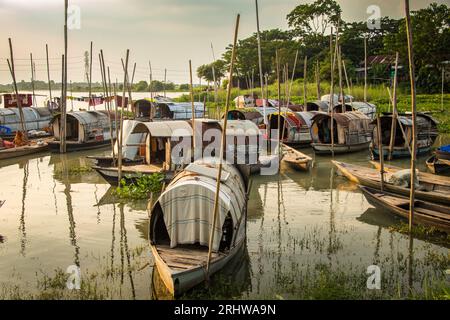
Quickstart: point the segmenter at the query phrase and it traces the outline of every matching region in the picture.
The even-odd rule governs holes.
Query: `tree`
[[[303,39],[308,38],[320,38],[324,36],[327,29],[332,26],[336,28],[341,21],[340,15],[342,11],[338,3],[333,0],[318,0],[311,4],[303,4],[299,5],[295,8],[287,15],[287,19],[289,27],[292,28],[296,36]]]
[[[147,82],[145,81],[139,81],[138,83],[134,85],[134,90],[138,92],[141,92],[148,91],[148,89],[149,87]]]
[[[446,60],[450,60],[450,55],[447,50],[450,46],[450,8],[444,4],[440,5],[433,3],[426,8],[411,13],[411,20],[413,35],[414,53],[415,57],[414,61],[417,72],[417,84],[418,88],[426,88],[426,92],[439,91],[439,81],[430,80],[440,78],[440,62]],[[401,59],[406,65],[408,62],[406,28],[404,19],[400,19],[397,31],[386,35],[383,39],[385,53],[398,51]]]
[[[219,84],[221,80],[225,75],[226,67],[225,69],[226,63],[224,60],[218,60],[214,62],[209,64],[202,65],[197,68],[197,76],[204,79],[209,82],[214,82],[214,76],[214,74],[216,79],[217,83],[218,84]],[[214,73],[213,75],[213,66],[214,68]]]

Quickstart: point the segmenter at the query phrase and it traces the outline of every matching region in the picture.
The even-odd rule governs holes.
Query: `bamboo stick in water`
[[[417,139],[416,106],[416,96],[414,56],[413,45],[413,39],[411,25],[411,21],[409,5],[409,0],[405,0],[406,23],[407,39],[408,47],[409,69],[410,76],[411,94],[411,101],[412,123],[412,142],[411,165],[410,199],[409,220],[409,230],[411,233],[414,216],[415,192],[416,168]]]
[[[129,53],[129,49],[127,49],[126,54],[126,61],[124,67],[123,93],[121,109],[120,122],[120,126],[119,133],[120,131],[120,136],[118,139],[118,183],[120,186],[120,182],[122,178],[122,160],[123,154],[122,156],[123,134],[123,115],[125,107],[125,101],[126,89],[128,80],[127,75],[128,77],[128,71],[127,73],[128,67]]]
[[[213,224],[210,231],[209,247],[208,252],[207,262],[206,269],[207,275],[209,278],[209,270],[213,244],[214,242],[214,231],[216,223],[218,213],[219,205],[219,196],[221,179],[223,158],[224,154],[224,150],[226,145],[226,136],[227,120],[227,116],[224,117],[222,136],[221,139],[220,154],[218,171],[216,181],[216,188],[214,205],[213,220]],[[238,14],[236,20],[236,24],[235,28],[233,45],[232,50],[231,60],[229,72],[228,85],[225,107],[225,115],[227,115],[231,98],[231,92],[233,77],[233,73],[236,54],[236,46],[238,34],[239,26],[240,14]]]
[[[397,124],[397,86],[398,64],[399,54],[397,51],[396,53],[395,67],[394,76],[393,89],[392,108],[393,112],[392,113],[392,120],[391,129],[390,142],[389,147],[388,160],[391,160],[395,143],[396,130]]]
[[[9,42],[10,54],[10,60],[7,60],[9,69],[12,77],[14,90],[16,96],[17,106],[19,110],[20,122],[21,126],[21,130],[25,140],[26,142],[28,139],[28,135],[24,116],[22,106],[22,102],[19,95],[16,78],[15,73],[14,57],[11,38],[8,39]]]

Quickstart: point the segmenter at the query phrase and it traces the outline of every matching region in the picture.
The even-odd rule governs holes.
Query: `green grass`
[[[162,187],[164,179],[164,174],[160,173],[155,173],[151,175],[143,175],[138,178],[133,182],[128,185],[125,179],[121,180],[119,185],[113,193],[121,199],[128,199],[135,200],[148,199],[152,193],[159,193]]]

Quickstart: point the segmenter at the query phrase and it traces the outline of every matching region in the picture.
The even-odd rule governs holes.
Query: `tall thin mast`
[[[261,96],[263,103],[263,110],[264,122],[266,126],[266,130],[267,130],[268,120],[267,122],[266,106],[266,102],[264,96],[264,88],[262,64],[261,42],[260,35],[259,12],[258,5],[258,0],[255,0],[256,12],[257,32],[258,53],[259,69],[260,78]]]
[[[409,229],[411,233],[414,215],[415,192],[416,170],[417,137],[416,116],[416,97],[415,74],[414,58],[413,45],[413,39],[411,25],[411,21],[409,5],[409,0],[405,0],[406,23],[407,39],[408,47],[409,69],[410,74],[411,96],[412,127],[412,142],[411,165],[411,171],[410,194],[409,224]]]

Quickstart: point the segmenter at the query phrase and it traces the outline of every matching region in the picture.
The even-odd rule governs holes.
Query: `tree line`
[[[367,21],[347,22],[341,18],[342,10],[335,0],[318,0],[313,3],[297,5],[287,16],[289,30],[274,29],[261,31],[262,71],[270,84],[276,80],[276,69],[275,56],[277,49],[281,65],[288,64],[292,70],[297,50],[300,57],[308,56],[307,75],[308,81],[315,81],[316,76],[315,71],[318,62],[320,80],[330,81],[330,29],[339,30],[339,40],[342,50],[342,57],[346,65],[349,78],[357,82],[357,68],[363,67],[364,53],[364,39],[367,39],[368,56],[382,55],[387,56],[394,56],[397,51],[399,52],[400,65],[406,66],[401,71],[405,73],[403,85],[407,85],[407,69],[408,62],[406,28],[405,19],[379,18],[379,28],[369,28]],[[432,3],[427,7],[411,13],[415,56],[416,78],[418,89],[423,92],[432,93],[440,91],[442,69],[450,59],[450,10],[448,5]],[[248,37],[238,41],[237,48],[235,86],[239,83],[240,88],[259,87],[259,74],[257,44],[257,34],[255,33]],[[220,60],[200,66],[197,70],[197,76],[213,83],[213,66],[215,73],[217,83],[225,76],[231,57],[231,45],[229,45]],[[388,82],[393,78],[390,68],[380,64],[368,69],[368,79],[372,82]],[[304,59],[300,58],[297,63],[294,78],[304,78]],[[448,82],[445,90],[449,89]]]

